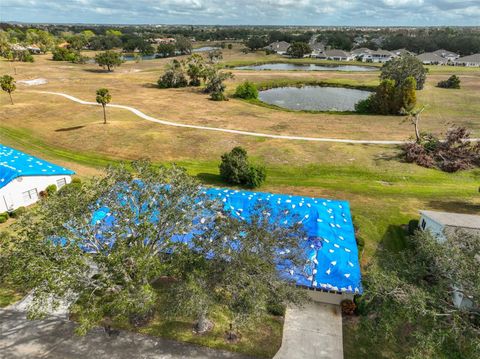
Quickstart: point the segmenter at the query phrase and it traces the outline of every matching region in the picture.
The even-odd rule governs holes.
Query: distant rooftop
[[[75,173],[74,171],[68,169],[51,163],[36,157],[30,155],[10,147],[0,144],[0,188],[4,187],[14,179],[23,176],[39,176],[62,175],[71,175]]]
[[[474,215],[455,213],[443,212],[435,211],[423,210],[419,213],[431,219],[436,222],[444,226],[464,228],[473,229],[480,229],[480,215]]]

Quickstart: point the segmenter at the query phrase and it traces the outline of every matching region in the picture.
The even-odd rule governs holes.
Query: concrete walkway
[[[133,107],[122,105],[112,104],[108,104],[107,107],[125,109],[148,121],[168,126],[188,128],[203,130],[222,132],[249,136],[269,138],[289,140],[295,140],[339,143],[362,144],[396,145],[403,144],[407,141],[377,140],[364,140],[342,139],[308,137],[270,134],[221,128],[186,124],[162,120],[153,117],[145,114],[139,110]],[[31,91],[34,92],[60,96],[83,105],[88,105],[101,106],[98,103],[85,101],[64,93],[45,91]]]
[[[342,318],[341,310],[338,305],[326,304],[315,302],[310,302],[302,308],[288,308],[286,314],[284,326],[282,346],[273,359],[343,359]]]
[[[44,320],[31,321],[26,319],[24,312],[11,310],[0,309],[0,359],[56,358],[61,359],[147,359],[174,359],[181,358],[204,359],[212,358],[217,359],[248,359],[248,357],[225,351],[215,350],[204,347],[122,331],[116,338],[109,338],[101,328],[95,329],[84,337],[74,336],[75,323],[56,317],[50,317]]]

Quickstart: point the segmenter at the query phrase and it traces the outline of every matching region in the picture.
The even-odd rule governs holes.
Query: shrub
[[[245,81],[245,82],[237,86],[234,96],[239,98],[246,99],[257,99],[258,97],[258,90],[255,84],[251,82],[247,81]]]
[[[5,213],[0,213],[0,223],[5,223],[8,219],[9,217],[8,212],[3,212]]]
[[[57,190],[57,186],[54,184],[50,184],[52,185],[47,186],[45,190],[45,191],[48,197],[49,196],[50,196],[54,194]]]
[[[411,220],[410,220],[408,224],[408,233],[409,235],[413,235],[414,234],[417,229],[418,231],[419,225],[419,221],[415,219]]]
[[[344,299],[340,304],[341,305],[342,313],[345,315],[352,315],[355,313],[356,305],[353,300],[348,299]]]
[[[20,207],[19,207],[15,210],[11,212],[9,214],[11,218],[17,218],[24,214],[26,212],[26,208],[22,206]]]
[[[452,75],[446,80],[445,80],[438,82],[437,86],[441,88],[460,89],[460,80],[458,76],[454,75]]]
[[[365,114],[372,113],[373,111],[373,104],[374,96],[372,93],[367,99],[361,100],[355,104],[355,111],[359,113]]]
[[[260,186],[266,180],[266,170],[262,167],[256,167],[249,164],[246,150],[241,147],[234,147],[231,152],[223,154],[221,158],[221,163],[219,167],[221,178],[228,183],[243,185],[252,188]]]
[[[267,304],[267,308],[266,308],[269,314],[276,316],[283,316],[285,315],[286,307],[281,303],[273,302],[271,302]]]
[[[73,179],[72,177],[71,184],[81,184],[81,179],[78,177],[74,177]]]

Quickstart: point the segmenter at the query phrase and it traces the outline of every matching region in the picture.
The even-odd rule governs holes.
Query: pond
[[[140,60],[151,60],[155,59],[162,58],[160,54],[154,54],[150,55],[136,55],[142,59]],[[136,56],[131,54],[125,54],[121,56],[124,61],[134,61],[136,60]]]
[[[196,48],[195,47],[192,51],[193,53],[202,52],[206,52],[215,50],[220,49],[219,47],[205,46],[204,47]]]
[[[293,110],[326,111],[355,111],[355,104],[361,100],[365,99],[372,93],[368,91],[355,89],[336,87],[306,86],[301,87],[283,87],[270,89],[259,92],[259,99],[266,103]]]
[[[266,70],[295,71],[343,71],[360,72],[364,72],[377,71],[378,68],[370,66],[348,65],[328,65],[306,64],[280,63],[270,63],[266,64],[259,65],[239,66],[233,69],[240,70]]]

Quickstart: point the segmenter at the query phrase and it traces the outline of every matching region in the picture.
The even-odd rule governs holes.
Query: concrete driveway
[[[84,337],[75,336],[74,331],[75,324],[59,317],[50,317],[44,320],[31,321],[26,319],[25,312],[5,309],[0,309],[0,359],[30,358],[93,359],[108,359],[112,358],[119,359],[173,359],[182,358],[205,359],[209,358],[218,359],[248,359],[248,357],[225,351],[215,350],[204,347],[122,331],[116,338],[109,338],[101,328],[95,329]]]
[[[288,308],[286,314],[284,326],[282,346],[273,359],[343,359],[343,348],[342,317],[341,310],[338,305],[318,303],[313,301],[300,308]]]

